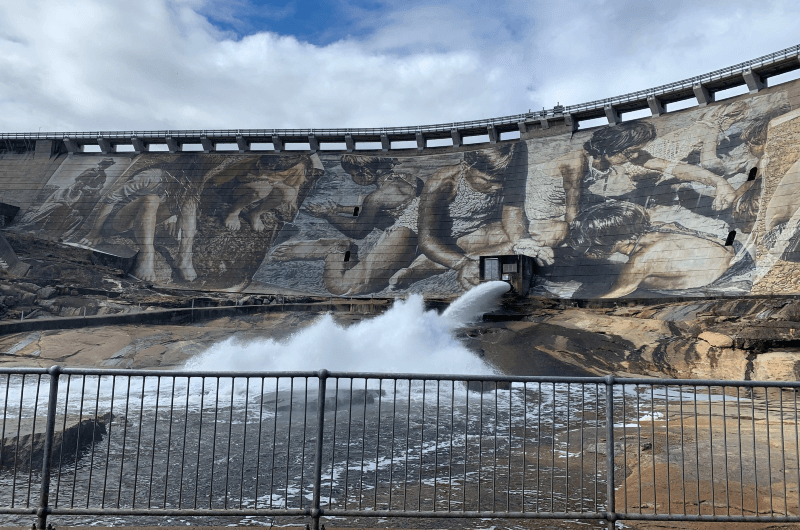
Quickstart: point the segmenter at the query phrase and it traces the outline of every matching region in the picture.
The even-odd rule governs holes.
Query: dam
[[[800,67],[796,47],[703,76],[608,100],[497,119],[430,126],[341,130],[260,130],[1,134],[0,141],[0,201],[19,210],[5,230],[112,256],[135,278],[152,284],[201,291],[388,297],[413,293],[442,298],[454,297],[484,280],[508,280],[520,294],[568,299],[773,295],[797,293],[798,249],[796,196],[800,180],[798,157],[798,80],[768,87],[768,78]],[[740,85],[748,92],[715,102],[715,93]],[[609,124],[582,130],[580,122],[604,116]],[[625,113],[648,108],[652,116],[625,121]],[[696,99],[693,107],[670,112],[671,104]],[[34,263],[28,277],[38,274]]]
[[[0,134],[0,289],[2,296],[0,399],[4,399],[0,464],[0,511],[8,524],[52,520],[92,524],[101,515],[121,524],[150,522],[221,524],[233,515],[244,523],[333,522],[432,518],[461,526],[460,519],[565,520],[614,526],[616,521],[791,523],[800,521],[797,401],[800,239],[800,79],[771,85],[770,78],[800,69],[800,45],[704,75],[610,99],[473,122],[363,129],[127,131]],[[505,311],[478,322],[502,296]],[[542,374],[545,356],[557,360]],[[598,117],[608,124],[583,128]]]

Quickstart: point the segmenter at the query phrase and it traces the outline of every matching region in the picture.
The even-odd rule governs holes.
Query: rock
[[[36,294],[39,299],[46,300],[51,298],[55,296],[58,292],[55,287],[47,286],[49,287],[44,287],[38,290]]]
[[[53,462],[73,462],[80,459],[84,450],[101,441],[107,432],[106,426],[113,421],[115,417],[110,413],[96,418],[86,418],[81,421],[76,416],[68,416],[64,427],[64,416],[56,416],[56,426],[53,439]],[[0,465],[5,469],[16,465],[17,469],[27,469],[31,466],[35,469],[41,469],[45,438],[46,417],[37,417],[33,433],[34,421],[29,418],[23,419],[21,425],[12,419],[6,419],[6,434],[20,432],[20,436],[8,436],[2,439]]]
[[[764,381],[795,381],[800,380],[800,352],[796,351],[770,351],[768,352],[756,355],[753,361],[753,371],[751,375],[751,380]]]
[[[588,444],[585,449],[585,453],[595,453],[599,455],[606,455],[606,442],[601,442],[596,444]],[[624,454],[625,450],[624,444],[621,442],[616,442],[614,445],[614,449],[615,455],[620,455]],[[635,446],[632,448],[629,444],[628,448],[628,452],[635,450]]]
[[[706,331],[700,334],[698,338],[707,342],[713,346],[721,348],[729,348],[733,346],[733,339],[726,335],[719,333]]]

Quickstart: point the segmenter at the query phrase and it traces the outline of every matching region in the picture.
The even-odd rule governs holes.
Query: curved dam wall
[[[189,289],[300,293],[328,296],[391,296],[415,291],[433,297],[451,297],[488,278],[516,277],[516,286],[527,294],[567,298],[699,296],[800,293],[800,80],[699,107],[587,130],[555,126],[523,132],[520,139],[465,146],[391,151],[246,153],[228,152],[60,153],[44,143],[32,152],[0,154],[0,200],[21,208],[9,229],[121,256],[137,253],[131,274],[151,283]]]

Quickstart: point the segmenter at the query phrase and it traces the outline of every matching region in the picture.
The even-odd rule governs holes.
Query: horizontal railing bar
[[[311,509],[178,509],[144,508],[136,509],[101,508],[47,508],[48,515],[117,515],[140,516],[175,516],[179,515],[188,516],[303,516],[311,516]]]
[[[606,518],[606,514],[602,512],[507,512],[485,511],[407,511],[403,512],[387,510],[348,510],[320,509],[321,516],[368,517],[429,518],[491,518],[514,519],[579,519],[596,520]]]
[[[766,523],[787,522],[800,522],[800,516],[748,516],[726,515],[712,515],[656,514],[622,513],[617,513],[615,517],[619,520],[632,520],[665,521],[728,522],[762,522]]]
[[[605,384],[607,380],[603,377],[527,376],[451,374],[365,372],[350,372],[328,371],[326,377],[342,379],[397,380],[428,381],[467,381],[539,383]],[[66,375],[133,377],[201,378],[314,378],[319,376],[319,371],[198,371],[105,369],[83,368],[61,368],[60,373]],[[692,386],[738,387],[759,388],[800,388],[800,381],[771,381],[647,378],[631,378],[615,377],[613,385]],[[18,375],[39,374],[48,374],[48,368],[0,368],[0,374]]]
[[[434,381],[466,381],[537,383],[605,384],[607,380],[603,377],[529,376],[450,374],[365,372],[350,372],[328,371],[327,378],[349,379]],[[60,373],[64,375],[93,376],[187,378],[307,378],[319,377],[319,371],[200,371],[102,369],[88,368],[61,368]],[[633,378],[615,377],[613,385],[692,386],[738,387],[759,388],[800,388],[800,381],[771,381],[647,378]],[[47,368],[13,368],[0,368],[0,374],[19,375],[43,375],[49,373]]]

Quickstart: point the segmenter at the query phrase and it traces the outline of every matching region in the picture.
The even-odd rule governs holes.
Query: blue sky
[[[501,116],[614,96],[701,74],[800,43],[796,22],[800,17],[800,3],[795,0],[724,0],[648,2],[637,0],[507,0],[500,2],[465,0],[138,0],[134,2],[118,0],[0,0],[0,132],[36,131],[250,128],[372,127],[442,123]]]
[[[224,2],[206,6],[201,10],[215,26],[240,38],[246,35],[265,31],[292,36],[315,45],[326,45],[345,38],[362,38],[370,34],[370,26],[361,23],[366,15],[379,17],[381,13],[387,10],[386,2],[370,1],[319,0],[302,1],[298,0],[244,0],[239,2]]]

